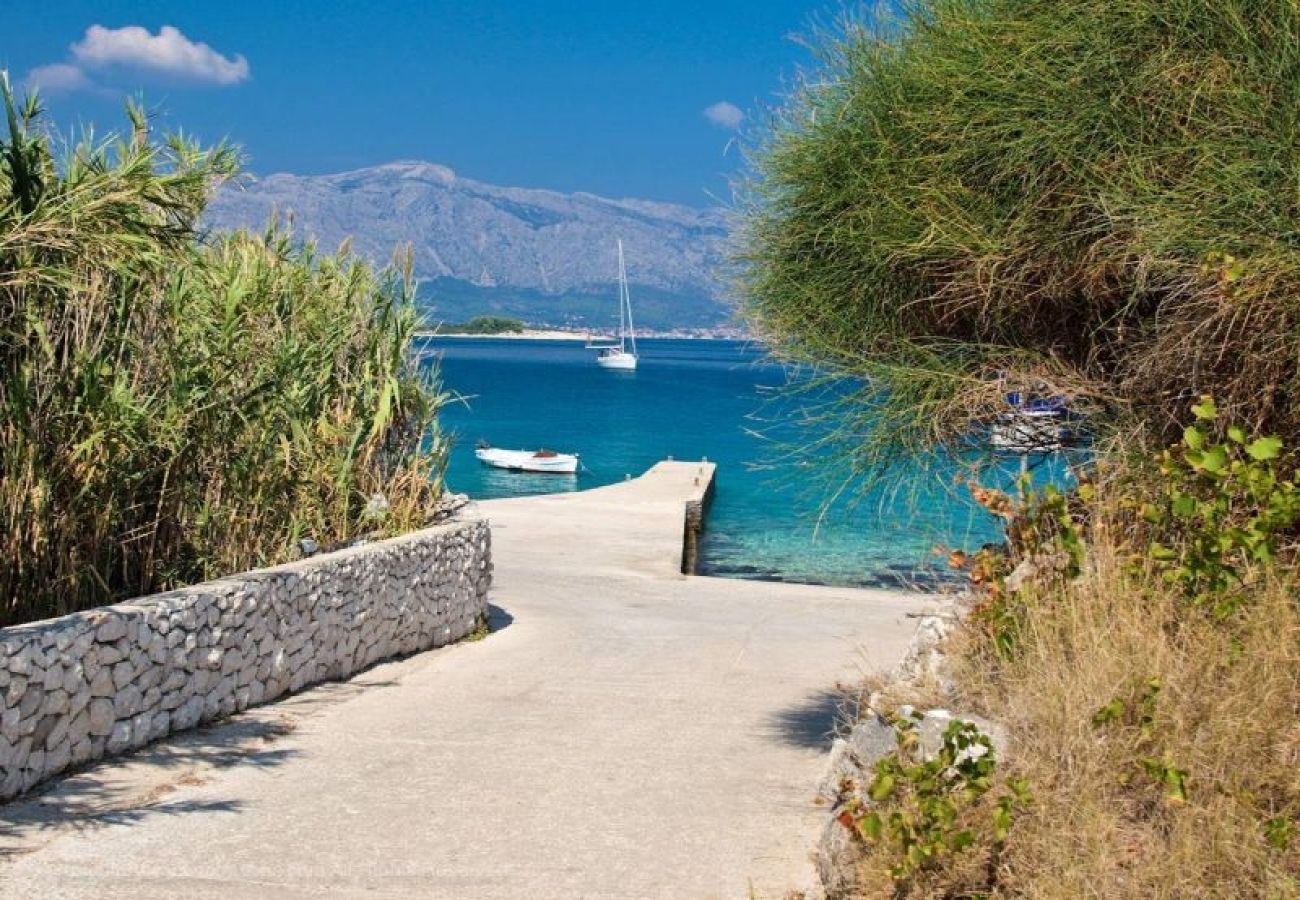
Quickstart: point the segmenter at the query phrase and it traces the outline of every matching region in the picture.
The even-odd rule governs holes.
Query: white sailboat
[[[587,347],[598,351],[596,361],[599,366],[606,369],[627,371],[636,369],[638,359],[627,278],[622,243],[620,238],[617,243],[618,251],[619,291],[619,309],[620,321],[617,343],[598,344],[588,341]]]

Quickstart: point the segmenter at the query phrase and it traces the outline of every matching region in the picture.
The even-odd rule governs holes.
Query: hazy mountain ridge
[[[451,319],[484,312],[505,312],[551,324],[588,322],[596,307],[586,302],[565,303],[565,295],[600,295],[616,280],[615,238],[623,238],[635,302],[638,285],[659,298],[651,315],[642,319],[647,327],[701,326],[724,322],[730,317],[719,279],[728,234],[726,212],[644,200],[606,198],[590,194],[497,186],[460,177],[444,166],[421,162],[399,162],[321,177],[276,174],[220,190],[204,221],[211,228],[261,227],[275,210],[330,249],[351,235],[357,251],[377,261],[387,261],[397,245],[411,243],[416,271],[439,316]],[[616,308],[610,291],[610,316]]]

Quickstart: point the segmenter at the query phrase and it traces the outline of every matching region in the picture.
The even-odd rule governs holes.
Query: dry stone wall
[[[132,601],[0,631],[0,799],[7,799],[68,768],[143,745],[163,736],[264,703],[317,682],[346,677],[380,660],[450,643],[473,631],[486,618],[491,569],[489,529],[484,520],[455,522],[397,538]]]

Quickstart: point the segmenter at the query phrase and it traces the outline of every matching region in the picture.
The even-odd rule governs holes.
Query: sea
[[[795,426],[789,419],[788,392],[797,375],[771,360],[762,346],[741,341],[641,339],[636,372],[601,370],[580,342],[489,338],[424,338],[421,350],[453,399],[441,410],[440,427],[454,439],[446,474],[448,489],[481,499],[589,489],[640,475],[660,459],[709,460],[718,464],[715,494],[701,542],[701,574],[822,584],[887,587],[931,587],[954,579],[946,559],[951,549],[974,550],[1003,539],[998,520],[975,504],[959,476],[968,460],[935,461],[898,471],[882,482],[868,484],[837,476],[845,463],[829,452],[822,458],[797,450],[814,444],[823,425]],[[547,449],[580,454],[583,469],[576,477],[513,473],[482,466],[472,452],[478,439],[506,449]],[[1010,457],[996,461],[984,478],[1006,488],[1016,483],[1027,460]],[[1037,480],[1069,481],[1069,460],[1037,459],[1030,475]]]

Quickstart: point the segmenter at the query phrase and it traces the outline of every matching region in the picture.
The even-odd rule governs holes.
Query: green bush
[[[1300,428],[1300,246],[1295,227],[1300,186],[1300,7],[1288,0],[913,0],[896,21],[855,22],[813,39],[824,65],[804,78],[753,151],[754,176],[746,192],[741,284],[747,316],[784,356],[812,362],[860,387],[849,406],[856,453],[957,443],[1003,409],[1003,392],[1018,388],[1091,399],[1165,443],[1187,423],[1187,399],[1213,393],[1230,419],[1277,434]]]
[[[206,151],[176,136],[156,144],[141,113],[131,110],[131,134],[121,139],[83,140],[57,156],[33,97],[19,108],[3,82],[9,137],[0,143],[0,625],[53,615],[288,559],[306,535],[324,545],[376,530],[390,531],[421,523],[439,491],[445,447],[431,427],[441,398],[409,354],[417,326],[408,279],[396,269],[379,272],[344,251],[328,257],[273,226],[264,234],[203,235],[197,224],[211,190],[236,172],[236,155],[225,146]]]

